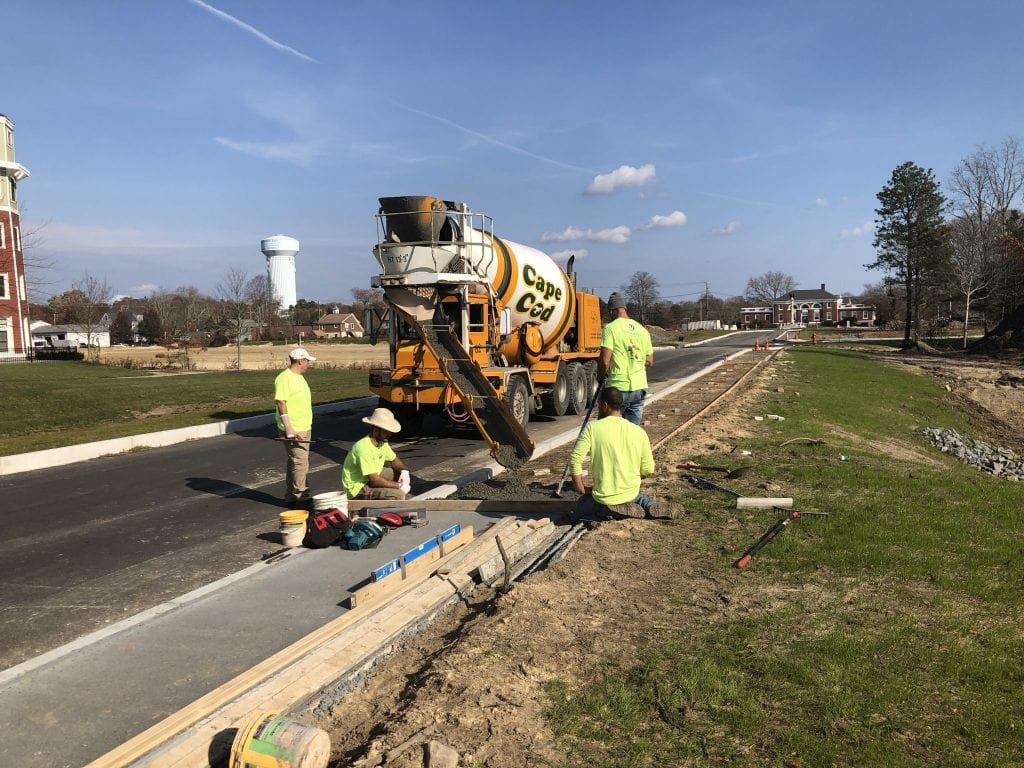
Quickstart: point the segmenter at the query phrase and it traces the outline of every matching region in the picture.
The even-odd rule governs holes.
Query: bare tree
[[[995,273],[992,269],[994,246],[991,237],[993,232],[971,217],[959,217],[951,223],[948,229],[949,233],[950,272],[952,283],[965,300],[963,336],[963,348],[967,347],[968,326],[972,302],[978,295],[983,295],[995,278]]]
[[[635,310],[641,324],[646,324],[651,307],[658,302],[660,297],[658,280],[650,273],[643,271],[632,274],[629,284],[620,287],[628,302]]]
[[[276,304],[271,288],[270,281],[266,274],[259,274],[250,279],[246,286],[246,299],[249,304],[252,319],[256,325],[261,339],[273,316]]]
[[[82,328],[86,338],[88,358],[95,359],[99,356],[99,345],[98,334],[100,320],[109,307],[113,292],[109,284],[88,274],[73,284],[73,290],[64,295],[71,297],[72,305],[64,307],[68,317]]]
[[[150,309],[157,318],[157,322],[152,324],[160,329],[161,334],[160,338],[149,338],[150,341],[168,346],[169,339],[177,335],[177,329],[179,325],[177,321],[174,302],[174,295],[165,289],[161,288],[153,292],[148,299]]]
[[[249,306],[246,288],[250,276],[238,267],[230,267],[217,286],[218,295],[223,301],[222,308],[225,322],[235,337],[236,353],[236,370],[240,370],[242,326],[249,314]]]
[[[794,277],[781,271],[771,271],[759,276],[750,278],[745,288],[744,295],[746,299],[760,305],[772,306],[775,299],[784,297],[797,288],[797,283]]]

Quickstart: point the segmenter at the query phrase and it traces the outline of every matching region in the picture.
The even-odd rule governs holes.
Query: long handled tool
[[[736,563],[736,567],[742,569],[751,561],[753,556],[765,546],[793,520],[800,516],[801,513],[797,510],[791,510],[770,529],[749,549],[744,554]]]
[[[684,472],[683,475],[689,482],[697,488],[718,490],[731,495],[737,498],[741,497],[740,493],[703,477],[689,473]]]
[[[576,438],[574,442],[574,448],[591,417],[592,413],[600,395],[600,387],[594,393],[589,404],[585,417]],[[562,498],[562,489],[570,471],[570,464],[568,459],[560,480],[554,493],[554,497]]]

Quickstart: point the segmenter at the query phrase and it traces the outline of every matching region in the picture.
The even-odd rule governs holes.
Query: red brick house
[[[0,355],[9,356],[25,355],[32,347],[27,286],[25,274],[20,217],[18,209],[17,183],[29,175],[28,170],[15,161],[14,124],[6,115],[0,114]]]
[[[771,306],[745,307],[740,309],[740,323],[746,327],[786,326],[795,325],[824,325],[835,326],[874,325],[876,318],[876,306],[858,303],[827,291],[823,282],[819,289],[799,289],[774,299]]]

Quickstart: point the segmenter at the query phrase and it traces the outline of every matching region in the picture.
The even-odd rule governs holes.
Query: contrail
[[[312,63],[318,63],[317,60],[297,50],[277,41],[243,21],[200,0],[189,0],[192,4],[253,35],[277,50],[287,52]]]
[[[499,140],[495,138],[468,128],[444,117],[411,107],[389,98],[391,102],[406,110],[423,116],[454,128],[462,132],[480,139],[494,145],[536,160],[557,166],[561,168],[591,174],[595,173],[594,170],[585,168],[560,161],[555,159],[530,152],[522,148]]]

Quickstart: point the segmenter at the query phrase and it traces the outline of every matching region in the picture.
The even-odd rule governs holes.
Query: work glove
[[[399,476],[399,483],[402,491],[407,494],[411,491],[411,478],[408,470],[402,470]]]

